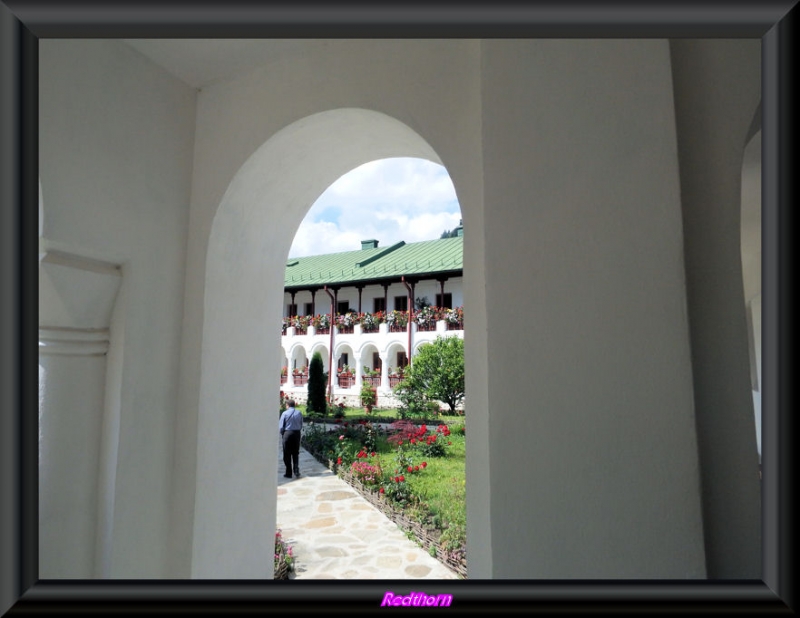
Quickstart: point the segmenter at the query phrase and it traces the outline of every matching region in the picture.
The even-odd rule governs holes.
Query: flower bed
[[[467,573],[466,548],[454,550],[448,550],[441,545],[440,540],[441,532],[432,523],[417,521],[407,516],[403,508],[396,507],[391,500],[371,486],[367,486],[352,474],[348,468],[341,466],[318,451],[308,450],[312,456],[335,473],[352,487],[371,504],[385,515],[403,531],[412,533],[424,549],[430,553],[433,548],[436,559],[466,580]]]
[[[284,540],[279,529],[275,535],[274,571],[274,579],[279,580],[284,580],[289,579],[289,574],[294,571],[294,561],[292,549]]]

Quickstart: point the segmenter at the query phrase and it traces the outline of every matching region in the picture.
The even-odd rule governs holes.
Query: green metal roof
[[[463,270],[463,236],[411,243],[400,242],[388,247],[381,247],[329,254],[288,259],[285,274],[285,288],[302,288],[315,286],[352,284],[383,279],[397,279],[401,276],[427,276]]]

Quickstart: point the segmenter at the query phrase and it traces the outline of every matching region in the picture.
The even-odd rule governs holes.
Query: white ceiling
[[[124,39],[125,43],[144,55],[190,86],[199,89],[214,83],[238,78],[260,67],[288,57],[302,55],[313,49],[336,44],[336,39]],[[747,149],[743,168],[745,180],[743,196],[742,227],[742,248],[745,276],[745,290],[747,299],[760,292],[760,264],[761,250],[760,241],[761,219],[760,196],[760,132]]]
[[[225,81],[239,77],[259,67],[292,55],[300,55],[312,48],[328,44],[328,41],[321,39],[124,39],[123,41],[193,88],[202,88],[219,81]]]

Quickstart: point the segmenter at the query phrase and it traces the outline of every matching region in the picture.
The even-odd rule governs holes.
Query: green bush
[[[433,342],[422,345],[409,368],[407,378],[397,387],[413,393],[413,397],[419,397],[414,391],[420,392],[428,402],[441,401],[448,405],[450,414],[455,414],[456,407],[463,401],[465,392],[464,353],[464,343],[461,338],[454,336],[444,337],[438,336]]]
[[[326,391],[326,374],[324,371],[323,359],[319,352],[315,352],[312,357],[309,367],[308,390],[308,397],[306,411],[311,416],[324,416],[327,410]]]
[[[398,415],[400,419],[419,418],[423,418],[427,416],[429,412],[429,405],[426,400],[424,391],[414,382],[407,380],[403,380],[393,389],[395,397],[399,400],[401,405],[398,408]]]

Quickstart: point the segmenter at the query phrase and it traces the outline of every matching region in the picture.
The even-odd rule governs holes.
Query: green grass
[[[407,489],[415,497],[406,506],[406,513],[415,519],[432,523],[442,532],[441,540],[448,549],[464,548],[466,541],[465,463],[465,435],[457,429],[464,426],[463,418],[451,417],[439,417],[450,426],[450,436],[438,436],[437,442],[444,442],[444,456],[434,456],[424,453],[419,444],[411,447],[407,442],[403,448],[403,454],[409,459],[404,465],[420,466],[420,471],[409,473],[406,467],[401,468],[398,458],[398,446],[389,442],[387,433],[374,431],[374,442],[365,450],[376,453],[376,457],[362,460],[372,464],[378,460],[385,476],[380,483],[388,490],[391,476],[403,475]],[[382,418],[397,418],[396,410],[373,411],[373,415],[365,416],[361,408],[349,408],[336,431],[314,433],[306,431],[306,435],[311,442],[335,462],[340,455],[343,459],[343,467],[348,469],[367,440],[364,428],[357,423],[363,418],[368,422]],[[435,432],[436,424],[429,424],[429,433]],[[345,435],[345,440],[338,440],[339,435]],[[334,419],[328,418],[326,422],[331,423]]]
[[[418,497],[431,515],[436,526],[445,530],[445,538],[454,544],[454,548],[465,539],[466,530],[465,461],[465,436],[453,433],[448,437],[452,444],[447,449],[445,457],[425,457],[415,456],[420,462],[424,460],[429,465],[420,473],[406,474],[406,479],[413,494]],[[394,453],[380,456],[387,459],[387,464],[392,465],[394,458]]]

